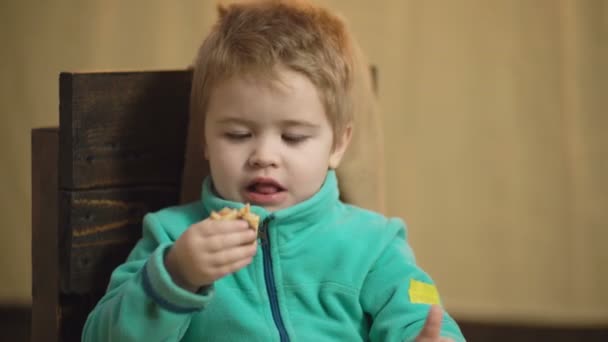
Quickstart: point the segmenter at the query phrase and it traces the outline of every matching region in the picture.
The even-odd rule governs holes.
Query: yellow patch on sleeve
[[[435,285],[434,285],[411,279],[409,289],[409,295],[411,303],[426,304],[440,304],[439,294]]]

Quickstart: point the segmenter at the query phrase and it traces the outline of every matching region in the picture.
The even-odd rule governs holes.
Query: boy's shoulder
[[[340,215],[341,225],[352,232],[363,235],[371,235],[377,238],[384,236],[388,239],[392,239],[397,235],[401,235],[404,239],[406,235],[406,224],[402,219],[394,217],[388,217],[380,213],[350,204],[343,204]]]
[[[343,203],[339,207],[334,218],[334,224],[325,228],[323,233],[318,237],[320,246],[332,244],[334,252],[343,255],[347,255],[350,260],[363,266],[375,261],[388,250],[392,250],[396,247],[408,249],[406,225],[400,218],[388,217],[380,213],[352,205]],[[413,256],[407,254],[408,258],[414,261]]]
[[[196,201],[190,203],[172,206],[164,208],[146,215],[150,219],[154,218],[155,221],[164,227],[173,227],[178,229],[182,228],[186,228],[192,224],[201,220],[204,219],[205,214],[203,205],[201,201]]]

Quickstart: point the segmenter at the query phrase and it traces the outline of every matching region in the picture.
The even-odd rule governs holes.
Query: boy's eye
[[[239,141],[245,140],[251,136],[251,134],[247,132],[227,132],[223,134],[225,135],[224,136],[230,140]]]
[[[288,134],[284,134],[283,136],[282,134],[282,139],[286,142],[290,144],[296,144],[304,141],[310,137],[304,135]]]

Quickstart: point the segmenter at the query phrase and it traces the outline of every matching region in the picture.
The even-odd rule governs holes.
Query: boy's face
[[[302,74],[283,68],[278,68],[280,82],[263,80],[253,77],[238,77],[229,79],[217,85],[211,94],[205,121],[205,156],[209,161],[214,186],[219,195],[228,200],[250,203],[274,211],[292,206],[309,198],[316,193],[324,182],[328,169],[337,167],[350,139],[350,126],[342,137],[337,137],[335,147],[332,129],[315,86]]]

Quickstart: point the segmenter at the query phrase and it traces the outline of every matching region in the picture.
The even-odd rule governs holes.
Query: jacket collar
[[[300,231],[317,225],[326,214],[331,211],[339,201],[339,191],[337,178],[334,170],[328,170],[325,181],[317,193],[310,198],[293,206],[273,212],[268,211],[262,207],[252,205],[251,210],[255,213],[260,216],[260,223],[269,217],[272,227],[278,227],[278,229],[271,228],[270,232],[273,238],[279,238],[278,242],[285,241],[290,241]],[[237,209],[242,208],[245,204],[243,203],[226,200],[218,196],[213,187],[211,178],[207,177],[203,183],[202,196],[202,202],[207,216],[213,211],[218,211],[225,207],[235,208]]]

